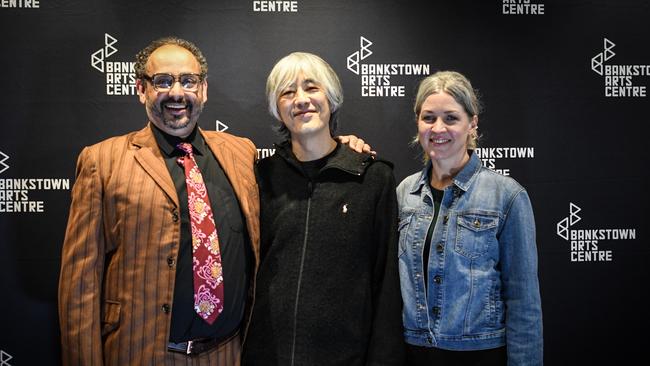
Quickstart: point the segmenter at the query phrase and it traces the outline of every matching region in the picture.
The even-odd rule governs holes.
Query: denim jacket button
[[[439,284],[442,282],[442,278],[438,275],[436,275],[433,279],[434,283]]]
[[[448,215],[445,215],[443,219],[443,224],[447,224],[448,220]]]
[[[436,249],[437,253],[441,253],[444,252],[444,247],[441,242],[436,245]]]
[[[438,316],[440,311],[439,307],[435,306],[431,309],[433,315]]]

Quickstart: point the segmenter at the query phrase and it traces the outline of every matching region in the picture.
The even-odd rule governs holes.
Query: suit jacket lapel
[[[179,204],[177,193],[174,184],[158,146],[150,126],[148,125],[143,129],[135,133],[132,138],[131,143],[136,147],[135,158],[143,168],[161,188],[174,203],[178,208]]]
[[[245,213],[249,212],[248,208],[247,193],[243,191],[243,187],[241,179],[238,174],[235,164],[235,158],[232,151],[226,147],[225,141],[218,137],[218,135],[214,135],[209,138],[204,134],[202,130],[199,130],[218,161],[231,184],[232,187],[238,199],[242,209]]]

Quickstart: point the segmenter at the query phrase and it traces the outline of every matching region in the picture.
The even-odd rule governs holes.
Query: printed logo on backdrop
[[[0,0],[0,8],[40,8],[40,1],[38,0]]]
[[[20,213],[24,212],[31,213],[40,213],[45,212],[45,202],[37,200],[30,199],[30,193],[37,191],[70,190],[70,180],[66,178],[5,178],[2,176],[11,166],[6,162],[11,158],[0,150],[0,213]]]
[[[298,1],[294,0],[289,1],[285,0],[257,0],[252,2],[253,12],[298,12]]]
[[[545,15],[545,5],[539,1],[530,2],[532,0],[503,0],[502,5],[502,13],[506,15]]]
[[[481,147],[475,149],[476,156],[481,159],[483,166],[506,176],[510,176],[510,168],[506,168],[501,165],[502,160],[507,159],[533,159],[535,156],[534,147]]]
[[[9,169],[9,165],[8,165],[4,162],[6,161],[9,159],[9,156],[8,156],[1,151],[0,152],[0,174]]]
[[[637,85],[635,78],[650,75],[650,65],[635,64],[631,65],[610,65],[605,63],[611,60],[616,54],[613,50],[616,45],[610,40],[604,37],[603,50],[591,59],[591,69],[600,76],[604,76],[604,92],[606,97],[646,97],[647,92],[645,85]]]
[[[405,97],[405,85],[397,85],[391,77],[396,76],[428,75],[430,72],[430,65],[426,64],[396,63],[384,63],[378,64],[361,62],[374,54],[370,47],[374,43],[361,35],[360,40],[360,49],[347,57],[347,69],[357,75],[361,75],[361,97]]]
[[[275,154],[276,149],[274,148],[257,148],[257,155],[258,159],[261,159],[269,157]]]
[[[258,159],[260,159],[271,156],[275,153],[275,148],[257,148],[257,151]],[[229,126],[219,120],[216,120],[215,129],[218,132],[224,132],[229,129]]]
[[[135,76],[135,61],[127,61],[107,60],[119,51],[115,46],[117,39],[105,32],[104,39],[104,47],[103,47],[91,54],[91,66],[100,72],[104,74],[106,95],[136,95]]]
[[[4,351],[5,350],[0,350],[0,366],[11,366],[11,364],[7,361],[10,361],[13,357],[9,354]]]
[[[215,130],[218,132],[224,132],[229,129],[229,126],[219,120],[216,120],[216,126]]]
[[[575,204],[571,202],[569,204],[569,215],[557,223],[557,235],[569,242],[570,258],[570,262],[609,262],[613,261],[613,251],[610,249],[602,249],[600,245],[604,243],[611,247],[611,241],[624,240],[636,240],[636,229],[606,229],[600,228],[576,229],[572,227],[583,219],[577,214],[583,210]]]

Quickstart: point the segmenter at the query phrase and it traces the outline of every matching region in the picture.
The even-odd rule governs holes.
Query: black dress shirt
[[[244,219],[238,202],[231,185],[223,170],[197,128],[185,139],[167,134],[151,124],[157,142],[173,181],[179,198],[181,222],[181,236],[176,268],[176,279],[173,302],[170,335],[170,341],[177,343],[207,337],[224,339],[236,332],[242,322],[249,284],[252,256]],[[180,142],[188,142],[192,144],[195,159],[203,177],[210,201],[219,239],[224,283],[224,310],[211,326],[194,312],[191,231],[184,168],[177,163],[177,158],[185,154],[175,146]]]

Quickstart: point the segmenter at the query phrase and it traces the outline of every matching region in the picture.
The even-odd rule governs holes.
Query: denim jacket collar
[[[465,192],[469,189],[475,177],[479,171],[482,165],[480,159],[473,153],[473,149],[468,151],[470,156],[469,160],[457,175],[453,179],[454,185]],[[426,165],[422,170],[419,178],[414,184],[410,191],[410,193],[414,194],[422,191],[422,187],[429,184],[429,172],[432,165],[431,161],[428,161]]]

